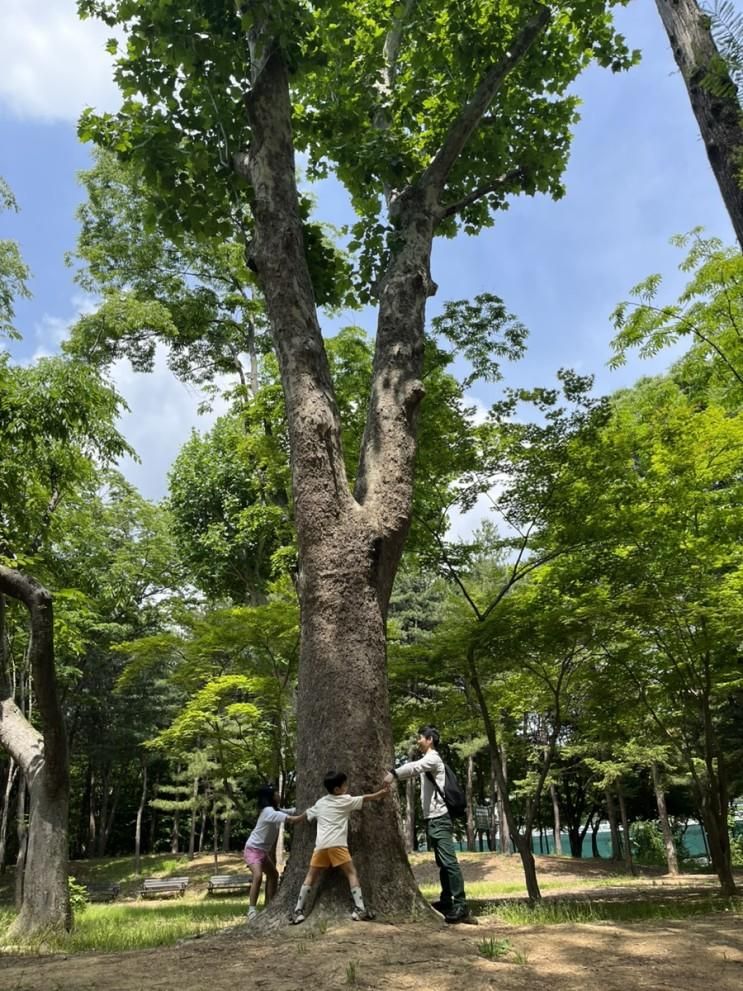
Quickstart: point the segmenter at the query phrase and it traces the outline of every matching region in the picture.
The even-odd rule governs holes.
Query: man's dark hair
[[[275,789],[272,783],[259,787],[257,795],[259,809],[263,809],[274,805],[274,799]]]
[[[418,732],[419,736],[422,736],[432,740],[433,746],[437,750],[440,740],[440,735],[438,730],[435,726],[429,725],[423,725]]]
[[[327,773],[324,778],[324,785],[327,791],[332,794],[336,788],[341,787],[347,780],[347,775],[343,772],[333,770]]]

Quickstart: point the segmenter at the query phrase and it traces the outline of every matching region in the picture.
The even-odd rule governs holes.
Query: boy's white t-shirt
[[[329,794],[322,797],[311,807],[307,809],[305,814],[308,821],[313,821],[317,818],[317,835],[315,849],[322,849],[347,846],[348,820],[351,813],[360,810],[363,806],[363,796],[352,796],[347,794],[337,795]]]
[[[287,816],[295,814],[295,809],[275,809],[271,807],[265,807],[260,813],[255,826],[249,836],[245,846],[269,852],[278,838],[280,825],[286,820]]]

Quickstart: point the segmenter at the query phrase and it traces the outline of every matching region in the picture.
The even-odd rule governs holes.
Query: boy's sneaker
[[[352,912],[350,917],[352,921],[370,921],[375,918],[375,914],[372,910],[367,910],[364,912],[354,909]]]
[[[247,917],[247,921],[250,922],[256,920],[258,916],[258,913],[256,907],[252,906],[248,909]]]
[[[291,920],[291,924],[296,925],[301,923],[305,921],[305,916],[302,911],[295,911],[292,916]]]

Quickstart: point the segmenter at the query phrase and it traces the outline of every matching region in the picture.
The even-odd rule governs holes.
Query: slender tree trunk
[[[635,874],[632,855],[629,822],[627,815],[625,798],[622,785],[619,779],[616,785],[623,835],[623,856],[626,869],[631,874]]]
[[[501,816],[502,814],[497,787],[497,781],[494,768],[492,763],[493,755],[489,754],[490,760],[490,789],[491,811],[491,824],[489,842],[490,849],[494,852],[498,849],[497,842],[500,836],[501,824],[505,821]]]
[[[3,799],[2,813],[0,815],[0,874],[5,872],[6,865],[5,861],[7,845],[7,832],[9,817],[12,791],[17,775],[18,768],[16,763],[11,756],[9,762],[8,771]]]
[[[612,854],[611,855],[611,860],[617,862],[622,859],[621,844],[617,822],[615,806],[613,797],[609,788],[605,788],[605,797],[607,812],[607,817],[610,829]]]
[[[143,761],[142,768],[142,789],[136,817],[135,836],[135,871],[136,875],[140,875],[141,871],[141,841],[143,816],[146,803],[147,789],[147,764]]]
[[[667,860],[668,873],[674,876],[679,874],[679,870],[677,854],[667,810],[665,794],[662,783],[660,770],[657,763],[653,762],[651,768],[656,801]]]
[[[475,835],[474,809],[473,790],[473,773],[474,757],[470,755],[467,762],[466,792],[467,812],[466,826],[467,846],[468,851],[472,852],[476,850]]]
[[[553,830],[555,851],[555,855],[562,856],[561,826],[560,819],[560,810],[556,787],[553,782],[550,786],[550,794],[552,803],[554,826]]]
[[[89,799],[88,812],[88,856],[94,857],[97,849],[97,824],[95,808],[96,804],[96,777],[95,770],[91,767],[90,780],[90,786],[88,794]]]
[[[200,829],[199,833],[198,850],[199,856],[203,852],[206,828],[207,814],[206,805],[202,809]]]
[[[190,826],[188,856],[189,860],[193,860],[195,855],[196,820],[197,816],[198,793],[199,787],[199,778],[195,776],[193,785],[192,796],[191,821]]]
[[[231,816],[228,814],[225,818],[223,828],[223,835],[222,850],[225,854],[229,853],[231,841],[231,824],[232,826]]]
[[[598,845],[598,837],[601,821],[601,816],[597,813],[591,825],[591,829],[592,833],[591,838],[592,856],[597,859],[600,859],[600,853]]]
[[[709,85],[710,75],[723,81],[722,70],[723,63],[711,34],[709,16],[701,11],[695,0],[655,0],[669,39],[674,57],[684,79],[691,103],[707,152],[708,158],[741,247],[743,250],[743,187],[741,183],[741,161],[743,157],[743,127],[741,109],[735,89],[726,73],[724,77],[729,85],[725,87],[725,94],[714,91]]]
[[[27,847],[28,830],[27,807],[28,792],[24,773],[20,773],[19,786],[16,805],[16,834],[18,850],[16,855],[15,874],[14,899],[16,911],[20,913],[23,903],[23,896]]]
[[[170,852],[178,855],[180,838],[179,834],[180,826],[180,819],[179,810],[177,809],[173,812],[173,816],[171,830],[171,839]]]
[[[514,850],[510,837],[510,825],[507,819],[503,796],[500,786],[498,786],[498,814],[500,826],[499,839],[500,837],[500,852],[509,856],[513,854]],[[507,790],[508,774],[508,768],[507,755],[505,744],[501,742],[501,750],[500,759],[497,755],[493,755],[493,760],[498,760],[502,771],[502,779]],[[497,765],[493,765],[493,771],[498,781]]]
[[[404,789],[405,794],[404,833],[405,849],[408,853],[417,849],[416,814],[416,782],[414,778],[410,778],[405,781]],[[408,753],[409,760],[414,760],[418,755],[416,748],[412,748]]]
[[[212,812],[213,816],[213,855],[214,871],[217,875],[219,871],[219,829],[218,808],[216,798],[213,804],[213,808]]]

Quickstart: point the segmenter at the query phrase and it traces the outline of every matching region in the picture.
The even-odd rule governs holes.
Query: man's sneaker
[[[469,922],[471,918],[468,910],[465,906],[453,909],[445,915],[445,920],[447,924],[460,924]]]
[[[305,921],[305,916],[302,911],[295,911],[292,916],[291,920],[291,924],[296,925],[301,923]]]
[[[375,918],[375,914],[372,910],[368,910],[361,912],[355,908],[352,912],[350,917],[352,921],[370,921]]]

